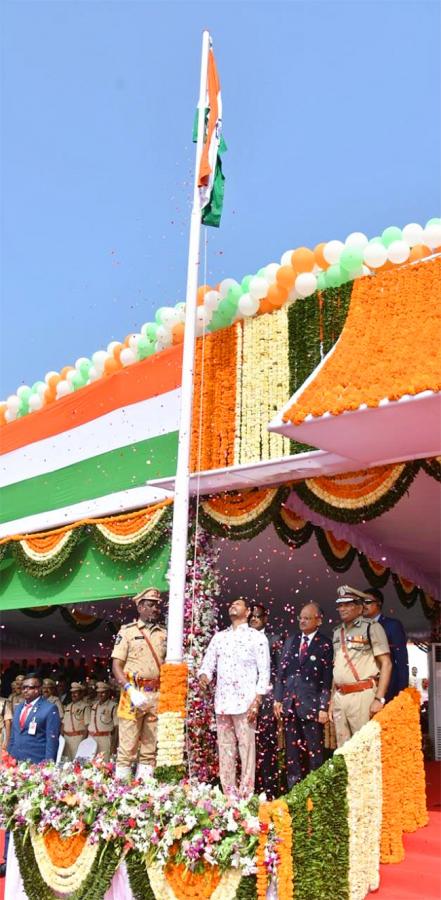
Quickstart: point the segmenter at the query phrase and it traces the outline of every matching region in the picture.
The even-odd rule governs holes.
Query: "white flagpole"
[[[201,213],[198,183],[199,167],[203,149],[207,85],[208,59],[210,44],[210,36],[208,31],[203,31],[199,98],[198,105],[198,123],[193,202],[191,217],[187,275],[185,329],[183,351],[181,407],[177,467],[175,483],[170,571],[169,606],[166,661],[170,663],[182,662],[183,655],[184,600],[186,575],[190,466],[190,454],[194,361],[201,219]]]

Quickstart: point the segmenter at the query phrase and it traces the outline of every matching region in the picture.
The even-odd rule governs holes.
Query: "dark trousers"
[[[314,719],[300,719],[295,711],[291,711],[285,719],[286,757],[287,776],[288,788],[299,782],[311,771],[321,766],[324,761],[324,727]]]
[[[279,778],[278,765],[277,723],[273,713],[273,698],[272,694],[267,698],[263,699],[259,712],[256,733],[256,792],[260,793],[264,791],[268,799],[274,799],[278,794],[278,782]]]

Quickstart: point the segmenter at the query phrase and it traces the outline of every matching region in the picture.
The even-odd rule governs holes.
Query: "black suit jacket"
[[[310,643],[309,647],[304,659],[300,662],[299,653],[302,634],[298,632],[287,639],[283,647],[277,675],[274,699],[283,703],[283,711],[286,715],[291,710],[295,710],[299,718],[305,719],[312,718],[316,719],[320,709],[327,710],[330,698],[332,681],[333,657],[333,650],[331,641],[318,630]]]
[[[397,619],[385,616],[381,614],[378,619],[379,623],[383,626],[390,646],[390,650],[393,666],[392,673],[386,696],[387,701],[391,700],[395,696],[402,690],[408,686],[409,678],[407,639],[402,623]]]

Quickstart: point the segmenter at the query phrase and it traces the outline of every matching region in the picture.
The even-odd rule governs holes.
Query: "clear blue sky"
[[[201,30],[207,26],[212,32],[223,92],[226,189],[224,214],[220,230],[208,229],[208,282],[252,273],[293,246],[344,237],[354,229],[374,235],[390,224],[402,225],[440,214],[440,3],[436,0],[323,0],[208,3],[90,0],[3,0],[2,13],[2,182],[1,379],[0,396],[7,396],[21,383],[29,383],[138,329],[160,305],[173,304],[184,297],[193,158],[191,134],[198,89]]]

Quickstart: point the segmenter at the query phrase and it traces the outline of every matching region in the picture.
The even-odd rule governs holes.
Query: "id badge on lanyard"
[[[37,723],[35,718],[32,720],[29,725],[28,732],[29,735],[35,735],[36,733],[37,727]]]

